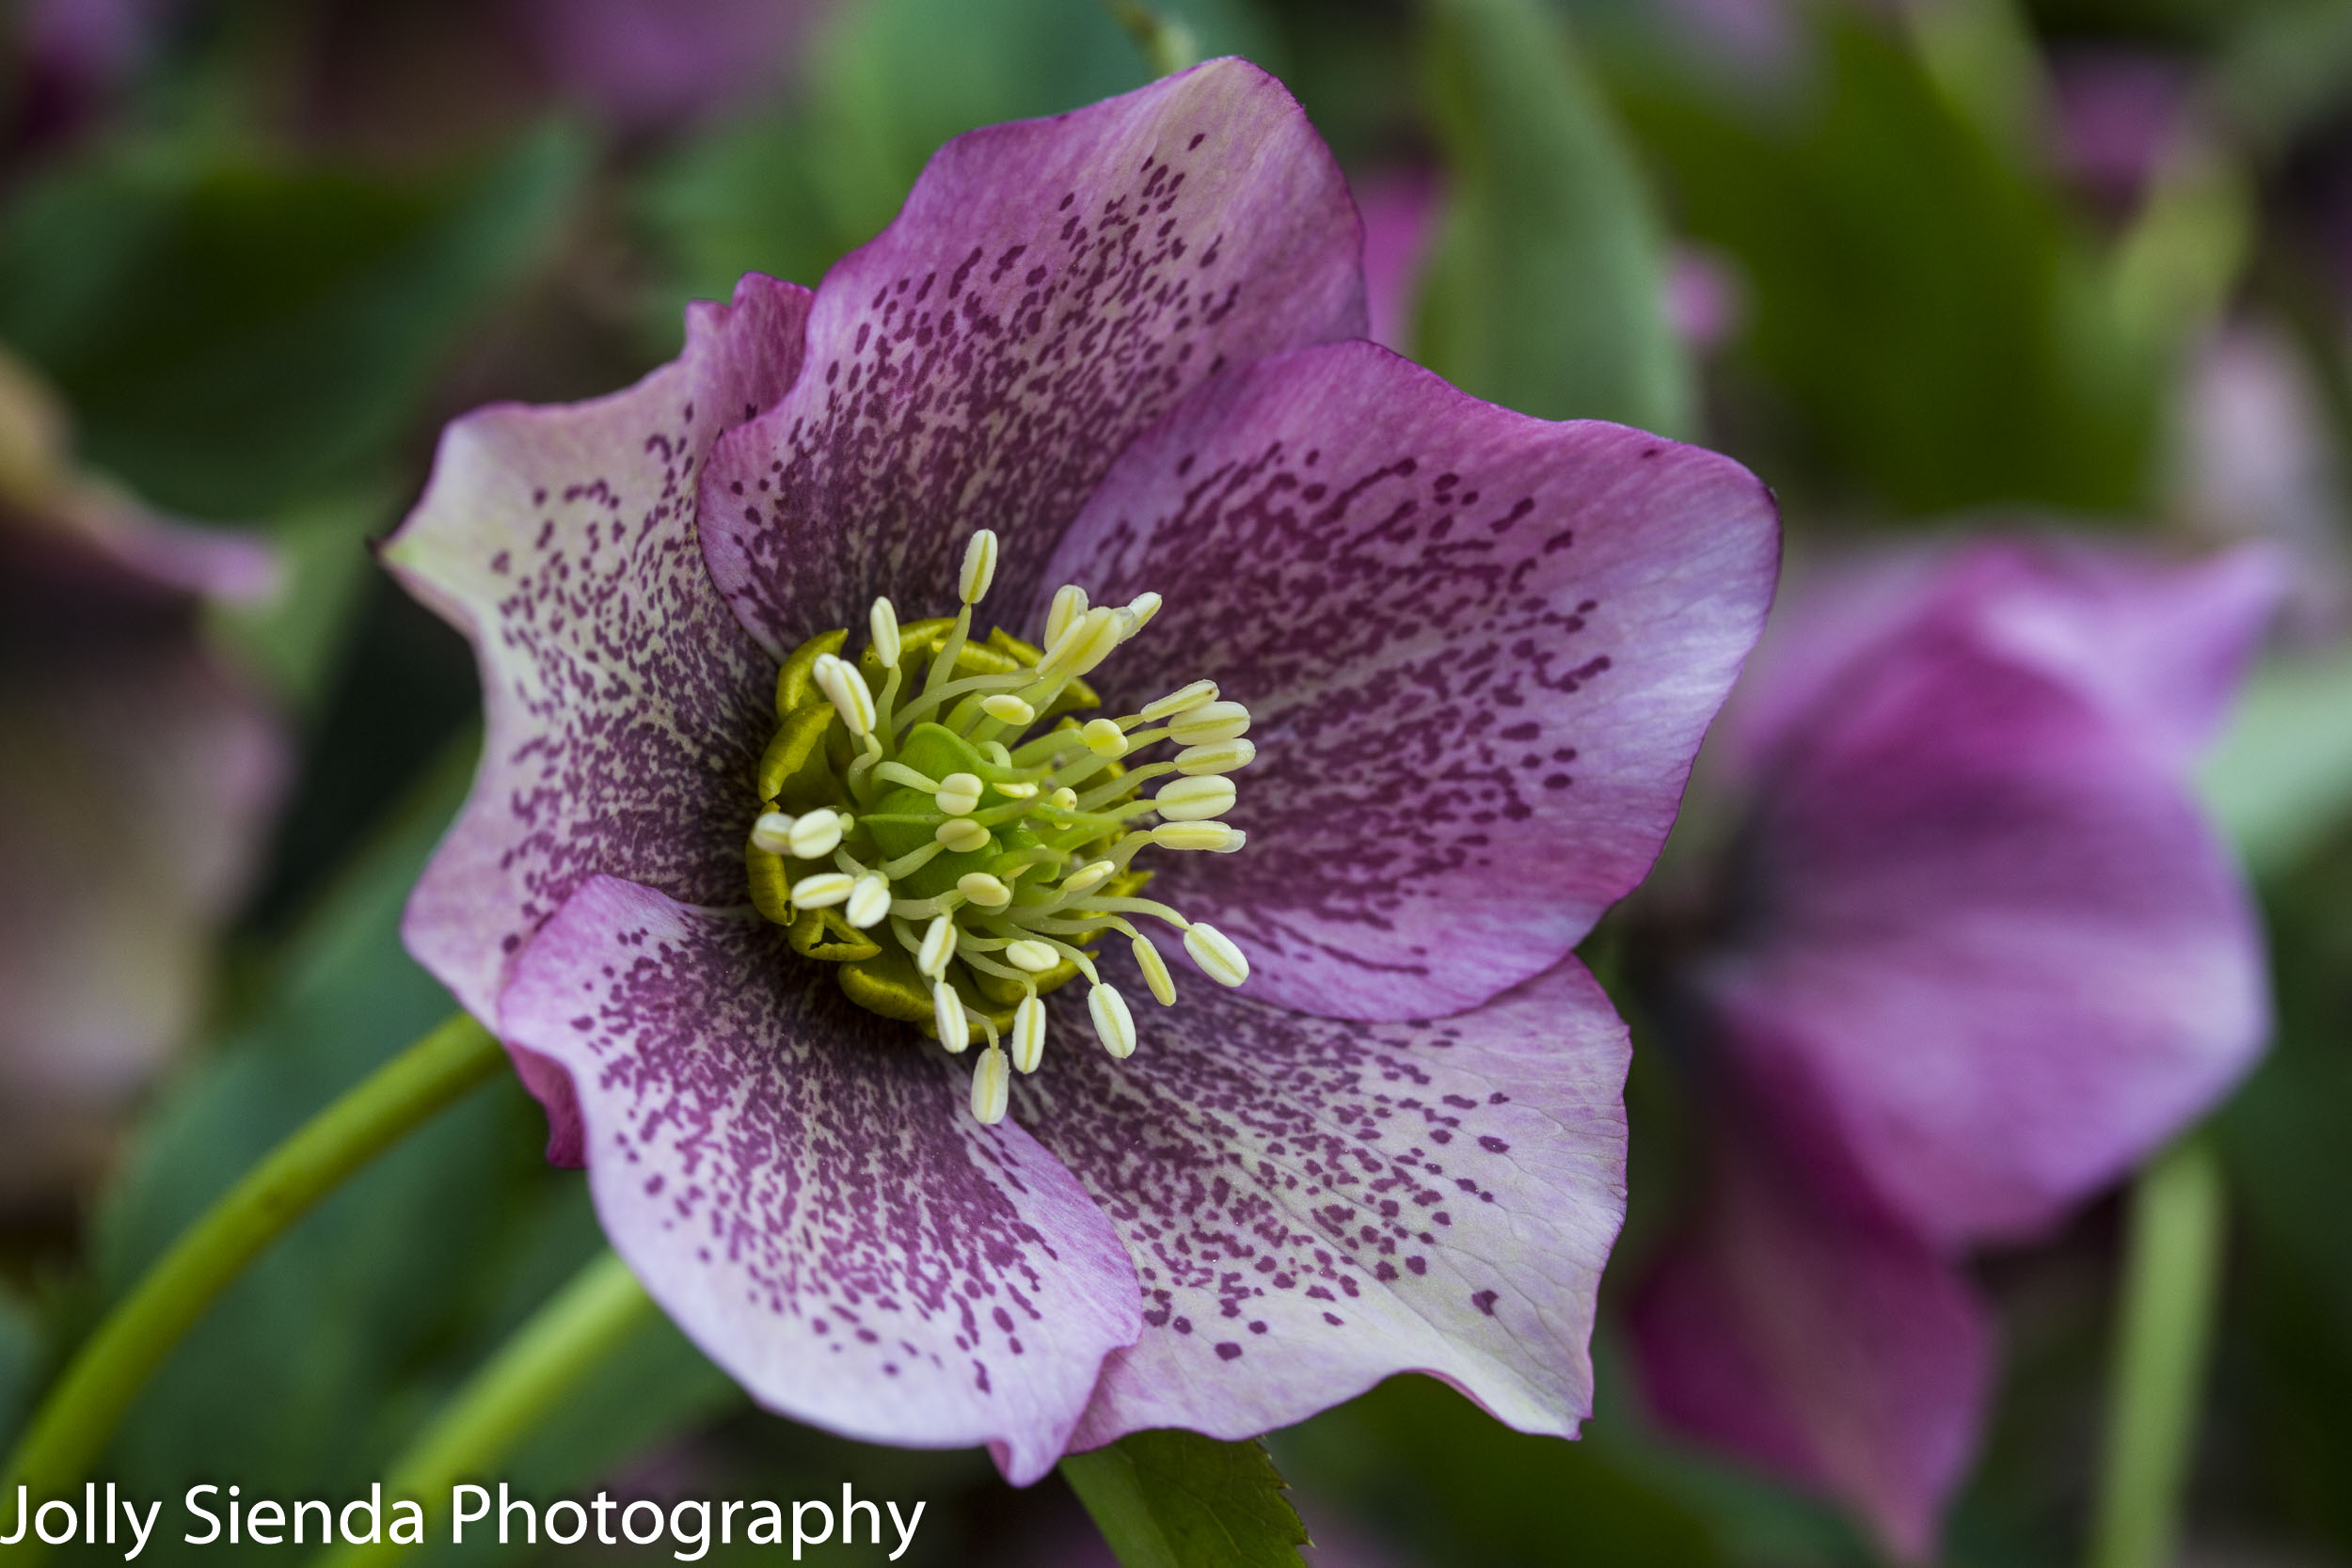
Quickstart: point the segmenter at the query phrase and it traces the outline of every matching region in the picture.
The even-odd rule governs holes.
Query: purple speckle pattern
[[[991,127],[956,139],[934,158],[892,228],[827,275],[809,323],[807,372],[779,406],[721,442],[703,483],[703,525],[712,573],[746,626],[777,656],[826,626],[862,624],[875,594],[895,594],[903,613],[932,613],[951,589],[968,534],[992,526],[1003,541],[994,603],[1018,609],[1054,544],[1122,446],[1207,377],[1270,352],[1357,335],[1364,323],[1357,223],[1342,175],[1296,105],[1271,77],[1239,60],[1220,60],[1056,119]]]
[[[1121,706],[1203,675],[1252,708],[1259,752],[1230,819],[1251,833],[1242,855],[1160,858],[1154,895],[1221,928],[1252,958],[1251,995],[1330,1017],[1405,1018],[1451,1014],[1551,966],[1645,873],[1675,815],[1692,755],[1759,630],[1777,568],[1776,514],[1763,487],[1731,461],[1613,424],[1543,422],[1475,401],[1375,345],[1352,343],[1301,351],[1251,365],[1209,387],[1127,451],[1065,539],[1039,588],[1073,580],[1112,603],[1153,588],[1167,604],[1141,638],[1093,678]]]
[[[772,724],[773,662],[741,631],[709,582],[693,526],[694,479],[715,434],[782,394],[798,367],[807,292],[755,276],[744,279],[732,305],[694,307],[682,358],[615,396],[562,408],[489,407],[454,422],[444,436],[425,496],[383,553],[404,584],[467,633],[477,650],[486,721],[484,754],[469,803],[413,895],[404,930],[411,950],[477,1017],[495,1017],[497,993],[515,954],[586,874],[620,874],[691,900],[728,903],[741,899],[740,837],[752,801],[747,776]],[[534,1089],[559,1094],[544,1072],[525,1073]]]
[[[1476,1010],[1441,1021],[1369,1025],[1305,1017],[1195,980],[1172,1008],[1139,1012],[1136,1053],[1114,1063],[1094,1045],[1076,987],[1056,996],[1046,1067],[1015,1085],[1015,1112],[1074,1173],[1118,1227],[1140,1276],[1143,1333],[1133,1348],[1115,1353],[1075,1442],[1086,1448],[1146,1427],[1177,1426],[1236,1438],[1297,1421],[1405,1370],[1446,1377],[1519,1429],[1572,1435],[1590,1404],[1589,1337],[1597,1280],[1623,1213],[1625,1030],[1593,979],[1573,959]]]
[[[766,1405],[852,1436],[916,1447],[989,1444],[1010,1480],[1025,1484],[1051,1468],[1088,1399],[1104,1354],[1138,1332],[1135,1270],[1105,1217],[1063,1167],[1014,1124],[985,1129],[961,1109],[958,1070],[895,1023],[853,1006],[830,984],[812,984],[776,929],[748,911],[690,909],[634,884],[599,877],[584,882],[528,950],[501,1001],[501,1032],[569,1072],[580,1098],[593,1193],[609,1237],[670,1316]]]

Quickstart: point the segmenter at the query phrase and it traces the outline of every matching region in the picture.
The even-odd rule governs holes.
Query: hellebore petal
[[[73,469],[64,416],[29,374],[0,356],[0,1205],[51,1201],[95,1173],[129,1104],[172,1048],[185,1042],[203,1006],[213,937],[244,894],[291,769],[288,738],[266,699],[208,646],[200,618],[205,603],[257,600],[277,588],[277,560],[253,538],[168,523]]]
[[[1410,166],[1380,172],[1358,184],[1357,198],[1364,233],[1363,253],[1369,339],[1400,354],[1410,356],[1418,311],[1419,294],[1441,209],[1441,190],[1433,170]]]
[[[1800,1169],[1725,1120],[1703,1215],[1649,1276],[1632,1306],[1632,1345],[1652,1406],[1673,1427],[1846,1500],[1904,1561],[1931,1558],[1945,1503],[1971,1459],[1989,1395],[1992,1349],[1989,1315],[1968,1281],[1932,1249],[1886,1218],[1830,1201]]]
[[[1230,58],[1212,62],[1115,99],[1049,119],[989,127],[952,140],[932,160],[890,229],[827,274],[808,324],[808,372],[779,405],[721,443],[703,481],[703,531],[712,573],[743,624],[775,658],[818,629],[862,623],[871,597],[910,583],[952,582],[968,536],[984,526],[1002,537],[997,602],[1019,605],[1060,534],[1126,442],[1219,369],[1280,350],[1358,335],[1364,329],[1359,228],[1343,177],[1298,106],[1271,76]]]
[[[749,913],[685,908],[648,889],[601,876],[583,882],[525,950],[501,1005],[501,1032],[571,1074],[585,1127],[591,1188],[606,1234],[652,1295],[698,1345],[768,1407],[857,1438],[929,1448],[988,1443],[1009,1480],[1024,1485],[1052,1468],[1092,1390],[1105,1352],[1133,1341],[1138,1330],[1135,1271],[1109,1223],[1066,1170],[1014,1124],[983,1127],[961,1111],[956,1069],[828,985],[809,985],[780,930]]]
[[[1070,532],[1043,582],[1077,582],[1105,603],[1155,588],[1167,600],[1149,635],[1249,706],[1263,746],[1230,820],[1251,834],[1246,855],[1192,857],[1161,872],[1170,900],[1214,924],[1245,948],[1260,999],[1336,1018],[1431,1017],[1462,1010],[1551,967],[1645,874],[1674,816],[1696,746],[1759,632],[1777,570],[1776,512],[1765,488],[1731,460],[1617,425],[1535,420],[1473,399],[1374,344],[1353,343],[1302,351],[1231,372],[1128,449]]]
[[[1871,645],[1938,615],[1974,626],[2007,656],[2080,691],[2084,699],[2143,726],[2165,745],[2185,756],[2212,737],[2252,660],[2283,589],[2281,559],[2270,548],[2249,546],[2189,567],[2106,547],[2060,541],[1994,538],[1954,548],[1907,550],[1834,568],[1787,596],[1758,651],[1755,672],[1724,711],[1726,739],[1746,767],[1757,768],[1788,729],[1834,695]]]
[[[1136,1261],[1144,1297],[1143,1338],[1110,1358],[1074,1446],[1096,1447],[1133,1430],[1174,1425],[1235,1439],[1297,1421],[1405,1370],[1428,1371],[1458,1386],[1501,1419],[1524,1430],[1571,1435],[1591,1406],[1589,1343],[1597,1277],[1624,1214],[1626,1031],[1594,980],[1573,959],[1474,1011],[1440,1021],[1367,1026],[1306,1017],[1205,986],[1191,987],[1179,1007],[1153,1011],[1135,1055],[1118,1062],[1092,1047],[1076,987],[1054,998],[1057,1037],[1073,1042],[1015,1088],[1018,1112],[1109,1214]]]
[[[2240,875],[2188,790],[2182,745],[2215,717],[2221,676],[2251,641],[2252,574],[2239,562],[2161,572],[2139,562],[2104,564],[1995,549],[1952,562],[1947,585],[1917,597],[1918,611],[1820,680],[1815,700],[1785,720],[1761,774],[1732,890],[1734,926],[1698,978],[1735,1069],[1785,1128],[1936,1245],[2030,1236],[2122,1172],[2212,1102],[2253,1058],[2268,1028],[2258,925]],[[2094,670],[2102,655],[2137,671]]]
[[[708,581],[693,523],[694,478],[716,433],[774,401],[797,372],[807,292],[753,275],[729,305],[691,308],[682,356],[619,395],[563,407],[490,406],[453,422],[444,434],[424,498],[382,552],[393,573],[473,641],[485,699],[485,752],[469,800],[414,893],[403,927],[409,949],[477,1018],[495,1018],[498,993],[514,955],[587,874],[621,874],[691,900],[729,904],[742,898],[741,844],[751,769],[765,736],[774,663],[744,636]],[[548,1104],[557,1156],[578,1159],[560,1077],[517,1059],[526,1081]]]

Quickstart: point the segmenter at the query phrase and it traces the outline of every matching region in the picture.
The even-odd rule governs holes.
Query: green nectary
[[[1044,651],[997,629],[973,641],[972,612],[993,573],[995,536],[983,530],[966,553],[958,615],[900,626],[887,598],[874,604],[869,645],[850,663],[846,628],[811,637],[782,664],[776,687],[777,728],[757,768],[759,808],[745,852],[752,900],[805,958],[834,964],[843,991],[870,1011],[910,1022],[957,1053],[979,1037],[989,1044],[974,1073],[973,1108],[985,1122],[1005,1115],[1009,1070],[1035,1071],[1046,1039],[1041,995],[1084,976],[1094,1032],[1115,1057],[1136,1048],[1131,1011],[1096,968],[1094,946],[1109,931],[1125,935],[1152,996],[1166,1006],[1175,995],[1164,960],[1128,917],[1166,920],[1204,972],[1223,985],[1242,984],[1248,960],[1223,935],[1141,894],[1151,876],[1130,863],[1141,847],[1234,852],[1246,835],[1216,819],[1235,799],[1228,775],[1251,761],[1248,712],[1200,680],[1121,718],[1078,719],[1100,703],[1082,676],[1152,621],[1160,601],[1150,594],[1124,607],[1089,607],[1084,591],[1067,586],[1055,597]],[[1129,753],[1167,740],[1182,749],[1171,758],[1131,767]],[[1177,774],[1151,798],[1140,785]]]
[[[757,778],[763,814],[836,810],[853,818],[839,849],[866,867],[902,860],[933,842],[939,812],[934,792],[901,784],[859,800],[848,778],[858,752],[850,730],[809,673],[819,655],[838,655],[849,638],[845,628],[812,637],[785,660],[776,686],[779,727],[763,755]],[[803,861],[746,845],[752,900],[764,916],[787,927],[796,953],[840,965],[839,983],[850,998],[879,1014],[906,1021],[936,1038],[932,986],[914,967],[914,953],[890,932],[852,927],[842,905],[795,909],[789,894],[796,879],[836,870],[834,859]],[[1074,831],[1041,838],[1025,816],[992,828],[986,847],[961,852],[944,848],[890,885],[892,893],[910,900],[939,899],[967,875],[985,872],[1018,884],[1041,869],[1084,865],[1115,850],[1117,830],[1078,839]],[[983,781],[976,821],[1020,804],[994,785],[1028,769],[1009,768],[944,724],[926,721],[886,742],[886,758],[937,781],[963,771]],[[972,1038],[981,1037],[983,1017],[999,1031],[1009,1031],[1014,1009],[1026,994],[1050,992],[1079,975],[1078,964],[1069,957],[1024,984],[977,970],[960,956],[946,971],[968,1013]],[[958,652],[950,679],[1012,675],[1036,669],[1042,653],[1034,645],[993,628],[984,641],[967,641]],[[916,688],[957,623],[943,617],[908,624],[901,631],[900,690]],[[1073,714],[1099,707],[1099,698],[1085,682],[1073,679],[1041,720],[1084,752]],[[1151,880],[1150,871],[1124,870],[1101,884],[1103,897],[1131,897]],[[886,688],[890,672],[870,645],[859,658],[860,673],[873,691]],[[1117,760],[1103,762],[1104,777],[1122,781],[1127,771]],[[1105,925],[1072,944],[1089,954]],[[1137,786],[1130,784],[1109,806],[1132,801]]]

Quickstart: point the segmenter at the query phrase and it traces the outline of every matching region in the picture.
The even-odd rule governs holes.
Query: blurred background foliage
[[[2346,657],[2346,445],[2352,431],[2352,6],[2335,0],[1166,0],[1204,54],[1244,53],[1286,79],[1362,187],[1419,180],[1440,204],[1397,331],[1417,356],[1469,389],[1541,416],[1618,418],[1724,447],[1779,490],[1795,551],[1985,516],[2049,519],[2201,544],[2269,536],[2296,559],[2296,603],[2209,787],[2259,878],[2275,949],[2280,1025],[2274,1052],[2217,1119],[2233,1199],[2233,1264],[2185,1560],[2211,1564],[2352,1563],[2352,664]],[[887,221],[932,148],[972,125],[1065,109],[1142,83],[1152,67],[1112,9],[1087,0],[776,0],[764,26],[724,41],[707,80],[615,86],[565,44],[603,7],[448,0],[119,0],[109,51],[45,56],[38,5],[15,8],[0,120],[0,340],[61,391],[85,458],[175,515],[266,532],[293,573],[275,606],[220,615],[216,635],[275,689],[300,730],[300,770],[199,1039],[150,1099],[103,1186],[7,1214],[0,1297],[0,1423],[182,1224],[283,1132],[450,1008],[396,942],[399,901],[464,788],[475,691],[463,647],[374,573],[362,547],[415,495],[441,421],[480,401],[601,393],[675,351],[679,307],[757,269],[808,283]],[[598,1244],[579,1178],[540,1163],[536,1111],[501,1084],[354,1182],[250,1273],[142,1401],[109,1462],[132,1490],[162,1495],[211,1475],[280,1497],[343,1494],[372,1478],[451,1387]],[[1603,1333],[1601,1416],[1580,1445],[1515,1436],[1437,1386],[1406,1378],[1274,1441],[1331,1562],[1860,1565],[1867,1547],[1826,1508],[1667,1444],[1645,1429]],[[1088,1561],[1085,1528],[1058,1482],[1009,1495],[977,1458],[858,1449],[761,1417],[663,1324],[550,1421],[511,1473],[542,1495],[626,1475],[637,1489],[784,1497],[835,1485],[932,1499],[922,1561]],[[2044,1244],[1988,1262],[2008,1358],[1995,1428],[1954,1524],[1950,1561],[1996,1568],[2075,1560],[2106,1361],[2117,1223],[2111,1203]],[[1678,1090],[1637,1022],[1629,1257],[1678,1196]]]

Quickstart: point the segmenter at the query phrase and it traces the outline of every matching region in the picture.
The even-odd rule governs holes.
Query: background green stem
[[[432,1541],[448,1519],[449,1492],[454,1484],[488,1475],[582,1379],[600,1366],[627,1336],[655,1312],[654,1305],[617,1256],[608,1251],[596,1258],[509,1339],[393,1465],[386,1484],[387,1503],[405,1498],[421,1503],[428,1516],[427,1539]],[[341,1547],[321,1559],[323,1568],[342,1568],[391,1560],[411,1548],[387,1541]]]
[[[2089,1568],[2157,1568],[2170,1560],[2180,1523],[2183,1484],[2189,1470],[2218,1290],[2225,1227],[2223,1180],[2217,1154],[2203,1138],[2190,1138],[2147,1166],[2132,1190],[2105,1456],[2088,1557]]]
[[[249,1262],[337,1185],[410,1131],[490,1077],[505,1060],[499,1043],[470,1018],[461,1013],[430,1032],[293,1133],[207,1211],[149,1272],[87,1340],[41,1404],[4,1471],[5,1486],[27,1485],[34,1498],[60,1496],[85,1477],[140,1390],[218,1295]]]

